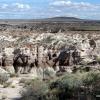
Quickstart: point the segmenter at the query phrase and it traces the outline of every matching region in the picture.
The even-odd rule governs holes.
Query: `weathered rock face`
[[[44,49],[45,47],[49,48],[53,48],[53,46],[56,50],[60,50],[64,47],[68,48],[71,44],[71,46],[76,46],[78,51],[80,52],[82,59],[83,57],[85,61],[90,61],[94,59],[94,56],[100,58],[100,36],[99,31],[67,31],[64,33],[41,33],[43,32],[39,33],[30,33],[29,35],[29,31],[26,36],[26,31],[20,31],[19,34],[23,34],[21,33],[25,34],[21,36],[15,36],[17,37],[11,36],[9,35],[10,38],[8,39],[6,37],[8,36],[4,36],[2,35],[0,39],[1,41],[3,37],[5,39],[0,43],[2,44],[1,46],[5,47],[5,48],[4,52],[5,51],[7,55],[11,55],[12,51],[13,53],[13,48],[17,47],[22,48],[23,48],[23,47],[28,45],[28,49],[29,48],[30,48],[29,46],[32,45],[33,46],[32,49],[33,51],[31,52],[37,56],[37,44],[39,48],[38,49],[38,56],[40,60],[41,60],[44,53]],[[9,39],[12,40],[13,41],[8,42],[9,46],[10,46],[11,43],[13,45],[10,47],[7,47],[4,42],[9,40]],[[91,44],[90,41],[91,40],[94,40],[96,45],[92,45],[93,41],[92,42]],[[26,53],[30,53],[30,49],[29,52]]]
[[[93,49],[90,44],[89,41],[90,41],[89,34],[88,33],[83,35],[84,34],[75,33],[77,34],[71,34],[69,31],[69,34],[67,33],[51,34],[53,33],[44,33],[37,36],[36,41],[37,41],[41,42],[39,43],[43,45],[44,44],[48,46],[48,47],[51,46],[55,46],[55,47],[60,49],[60,48],[64,46],[69,47],[70,45],[74,45],[75,47],[75,43],[78,50],[81,50],[79,51],[82,53],[82,56],[89,55],[88,53],[92,51],[93,51]],[[99,45],[98,40],[95,39],[98,37],[99,37],[99,35],[93,36],[95,35],[92,36],[91,34],[92,40],[93,38],[96,45],[95,48],[94,52],[95,51],[98,49]],[[81,51],[85,51],[83,52],[81,52]]]

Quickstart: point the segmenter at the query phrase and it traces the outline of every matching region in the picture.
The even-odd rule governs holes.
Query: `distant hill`
[[[83,21],[83,19],[81,19],[73,17],[55,17],[51,18],[41,19],[41,21],[49,21],[60,22],[58,21],[63,22],[68,22],[79,21]]]
[[[46,21],[46,23],[50,22],[57,23],[61,22],[64,23],[90,23],[91,25],[91,23],[95,24],[99,23],[100,25],[100,20],[94,20],[86,19],[82,19],[74,17],[51,17],[53,18],[49,18],[35,19],[0,19],[0,24],[18,24],[31,23],[42,23],[40,22],[45,23]]]

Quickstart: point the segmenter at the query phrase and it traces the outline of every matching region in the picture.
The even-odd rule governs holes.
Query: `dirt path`
[[[24,84],[19,81],[23,79],[26,80],[28,80],[38,78],[43,79],[43,74],[44,76],[43,71],[41,68],[37,70],[35,67],[34,70],[33,68],[30,74],[20,74],[19,77],[15,77],[11,78],[6,82],[11,84],[5,87],[4,86],[0,86],[0,100],[19,100],[17,99],[21,97],[20,91],[21,92],[23,90],[25,90]],[[52,69],[51,71],[49,67],[48,72],[50,73],[52,71]],[[53,74],[54,76],[54,70],[53,73],[50,74]],[[47,75],[48,77],[48,74]]]
[[[33,77],[29,74],[23,74],[25,75],[20,75],[20,77],[17,77],[11,78],[7,81],[12,83],[11,84],[11,85],[7,87],[5,87],[1,85],[0,88],[0,100],[19,100],[17,99],[21,97],[21,96],[20,92],[22,92],[20,91],[24,89],[22,84],[20,82],[21,79],[33,79]]]

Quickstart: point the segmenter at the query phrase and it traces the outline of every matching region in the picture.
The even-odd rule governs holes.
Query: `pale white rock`
[[[66,72],[71,73],[72,73],[72,70],[69,66],[66,70]]]
[[[18,84],[20,80],[13,80],[11,86],[16,86],[16,84]]]

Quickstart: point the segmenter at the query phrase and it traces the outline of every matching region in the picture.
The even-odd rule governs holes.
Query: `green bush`
[[[23,91],[21,92],[22,96],[21,100],[44,100],[45,95],[48,91],[48,86],[43,82],[39,80],[33,80],[30,85],[30,87],[29,85],[26,89],[26,91]]]
[[[100,82],[100,72],[96,71],[97,72],[92,71],[90,72],[89,72],[84,75],[83,76],[83,81],[84,85],[89,85],[87,86],[91,85],[95,85],[99,80]]]
[[[79,73],[70,74],[66,73],[66,74],[54,80],[52,80],[48,82],[41,81],[39,80],[35,80],[30,83],[32,85],[28,85],[28,89],[27,87],[26,91],[22,92],[22,97],[24,97],[20,100],[66,100],[78,97],[78,94],[81,94],[81,90],[85,92],[85,90],[90,91],[85,93],[90,93],[92,95],[96,94],[98,92],[96,88],[100,88],[100,72],[94,72],[90,71],[92,72],[85,72],[81,73],[77,72]],[[92,85],[92,90],[91,88]],[[99,92],[100,94],[100,91]]]
[[[76,91],[77,90],[81,87],[82,83],[81,77],[83,77],[79,74],[67,74],[63,76],[62,77],[55,81],[50,84],[50,89],[51,93],[53,91],[56,90],[57,91],[56,94],[57,100],[65,100],[69,98],[72,98],[74,94]],[[53,94],[55,92],[52,93]]]
[[[0,73],[0,84],[2,84],[6,82],[9,78],[10,76],[9,75],[4,73]]]

